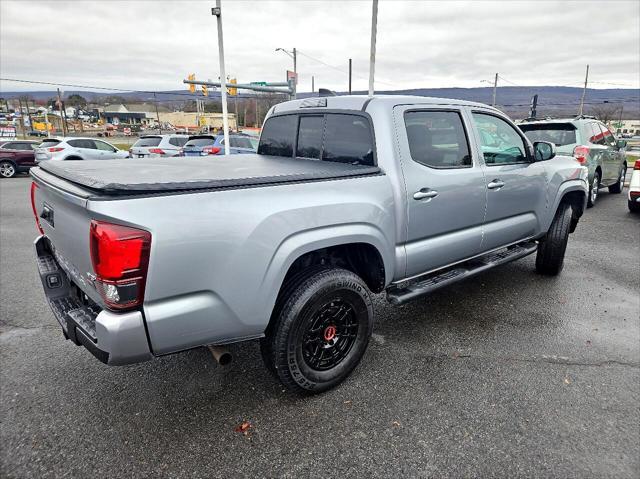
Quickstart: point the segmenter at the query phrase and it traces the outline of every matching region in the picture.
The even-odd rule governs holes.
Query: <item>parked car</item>
[[[588,189],[587,169],[570,156],[557,156],[552,142],[530,142],[505,114],[485,105],[465,101],[405,96],[338,96],[288,101],[268,111],[257,153],[221,157],[212,163],[189,157],[179,162],[166,158],[105,163],[44,162],[32,170],[32,205],[40,235],[35,243],[40,275],[48,301],[68,340],[85,347],[106,364],[126,364],[206,345],[224,359],[225,344],[260,338],[263,357],[269,370],[291,391],[310,393],[332,389],[349,375],[365,353],[373,327],[372,293],[385,292],[390,303],[401,304],[510,261],[536,253],[536,271],[547,276],[560,274],[570,232],[574,231],[585,208]],[[501,141],[485,141],[484,131]]]
[[[28,132],[29,136],[43,137],[47,137],[48,135],[46,131],[40,130],[32,130]]]
[[[167,134],[163,135],[145,135],[135,142],[129,151],[131,158],[170,157],[181,155],[182,148],[190,138],[186,135]]]
[[[184,145],[183,150],[184,156],[196,156],[221,155],[225,155],[224,140],[224,135],[196,135],[190,137],[189,141]],[[255,153],[255,148],[248,136],[238,135],[229,135],[230,147],[230,154],[251,153]]]
[[[588,167],[590,187],[588,201],[588,207],[593,206],[597,199],[599,187],[608,187],[609,192],[615,194],[621,193],[623,189],[627,167],[625,148],[627,144],[625,140],[617,140],[609,128],[601,122],[592,118],[577,118],[565,120],[546,120],[523,123],[518,126],[531,141],[547,141],[555,144],[558,152],[565,155],[572,155],[582,164]]]
[[[67,138],[57,138],[45,139],[35,151],[35,160],[39,163],[43,161],[54,160],[98,160],[119,159],[129,157],[129,152],[124,150],[119,149],[105,141],[92,138],[65,137]]]
[[[32,167],[36,165],[34,155],[34,150],[40,142],[27,140],[16,140],[14,141],[4,141],[0,142],[0,177],[6,178],[10,178],[19,173],[26,172]]]
[[[635,161],[631,179],[630,181],[628,193],[628,207],[631,212],[640,212],[640,159]]]

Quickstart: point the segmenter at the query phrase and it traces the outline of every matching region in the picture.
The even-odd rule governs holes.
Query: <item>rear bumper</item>
[[[60,265],[52,252],[48,239],[43,235],[36,239],[34,244],[36,252],[39,273],[48,302],[56,319],[62,327],[64,336],[78,346],[82,345],[103,363],[111,365],[121,365],[135,363],[153,358],[148,342],[142,311],[115,313],[105,310],[87,298]]]

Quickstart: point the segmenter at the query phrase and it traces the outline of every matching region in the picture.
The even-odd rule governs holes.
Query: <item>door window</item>
[[[92,149],[96,149],[96,147],[93,141],[92,140],[84,139],[76,139],[74,140],[69,140],[67,143],[71,146],[77,148]]]
[[[112,152],[110,153],[116,152],[116,149],[110,145],[104,142],[97,140],[93,140],[95,144],[97,149],[101,151]]]
[[[604,125],[600,125],[600,127],[603,131],[605,144],[609,146],[616,147],[617,143],[614,136],[610,130],[605,126]]]
[[[605,143],[604,137],[604,133],[597,123],[593,122],[589,124],[591,132],[589,140],[590,143],[600,145],[604,145]]]
[[[459,168],[470,167],[472,163],[467,139],[461,116],[458,112],[446,111],[410,111],[405,113],[405,125],[411,156],[413,160],[423,165],[434,168]]]
[[[506,121],[498,117],[492,115],[473,112],[473,118],[480,137],[480,143],[485,162],[489,166],[519,163],[524,163],[528,162],[525,143],[524,139],[520,136],[514,127]]]

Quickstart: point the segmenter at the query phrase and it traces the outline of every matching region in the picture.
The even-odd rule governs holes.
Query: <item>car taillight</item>
[[[32,209],[34,216],[37,228],[40,233],[40,234],[44,234],[44,232],[40,223],[39,218],[36,207],[35,200],[35,195],[36,191],[39,187],[36,182],[32,182],[30,192],[30,194]]]
[[[636,160],[634,166],[634,170],[640,170],[640,160]]]
[[[48,150],[48,151],[53,153],[54,152],[59,152],[64,150],[64,148],[60,147],[51,147],[46,149]]]
[[[161,155],[165,153],[162,149],[158,148],[152,148],[148,150],[150,151],[149,152],[153,154],[159,154]]]
[[[579,145],[574,148],[573,155],[577,161],[583,165],[585,165],[587,162],[588,157],[590,149],[588,146],[580,145]]]
[[[221,150],[221,148],[220,147],[208,146],[210,147],[205,147],[203,148],[203,152],[205,152],[210,155],[214,155],[218,154]]]
[[[127,309],[141,305],[143,300],[148,266],[151,241],[151,234],[147,231],[126,226],[93,220],[90,227],[90,244],[91,256],[95,277],[94,284],[108,307],[112,309]]]

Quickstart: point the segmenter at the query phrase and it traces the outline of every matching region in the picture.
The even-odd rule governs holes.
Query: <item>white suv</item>
[[[129,151],[131,158],[160,157],[167,157],[178,156],[182,154],[182,148],[189,139],[189,135],[169,134],[164,135],[149,135],[141,136],[133,145]]]
[[[90,138],[67,137],[59,139],[45,139],[35,151],[35,158],[36,162],[48,160],[101,160],[129,158],[129,151],[121,150],[106,142],[101,140]]]

